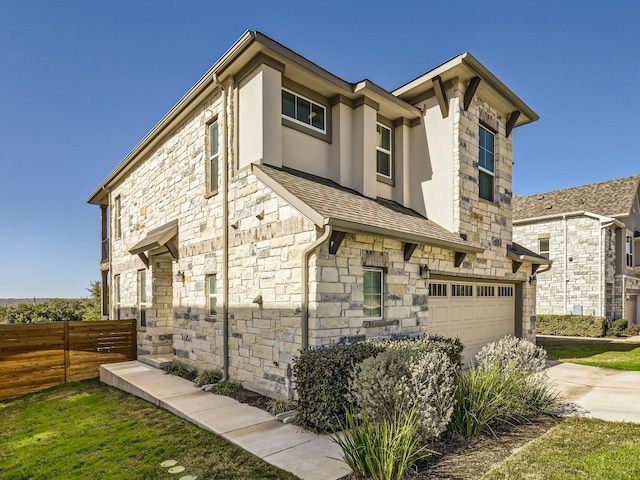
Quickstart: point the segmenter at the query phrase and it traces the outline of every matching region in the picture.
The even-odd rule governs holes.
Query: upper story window
[[[376,168],[377,174],[387,178],[392,178],[392,156],[391,129],[377,122],[376,129]]]
[[[479,171],[479,194],[480,198],[490,201],[494,201],[494,181],[495,177],[494,164],[494,153],[495,137],[494,133],[480,125],[479,130],[479,157],[478,161]]]
[[[146,327],[146,312],[147,302],[146,279],[146,270],[138,270],[138,303],[140,323],[140,327]]]
[[[293,92],[283,89],[282,92],[282,115],[302,124],[309,126],[321,132],[326,132],[326,122],[325,124],[326,111],[325,107]]]
[[[374,319],[378,319],[382,318],[383,300],[383,273],[382,269],[366,268],[363,271],[363,284],[364,298],[363,313],[365,318]]]
[[[121,197],[117,196],[114,201],[115,205],[114,206],[114,235],[115,239],[120,239],[122,231],[121,230]]]
[[[216,192],[218,189],[218,175],[219,153],[219,125],[217,120],[208,125],[208,143],[209,147],[208,149],[209,155],[208,176],[209,174],[208,186],[209,192]]]
[[[627,267],[632,267],[634,266],[633,261],[633,238],[631,235],[627,235],[626,238],[625,242],[626,264]]]
[[[114,292],[115,302],[117,306],[120,306],[121,302],[121,282],[120,280],[121,278],[119,274],[114,276]]]
[[[543,257],[547,259],[549,259],[550,244],[550,239],[548,238],[540,238],[539,241],[539,254]]]

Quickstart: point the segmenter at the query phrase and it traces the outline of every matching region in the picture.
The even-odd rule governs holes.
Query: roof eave
[[[520,262],[541,265],[551,265],[554,261],[540,257],[535,257],[528,255],[519,255],[515,253],[510,250],[507,250],[507,257],[513,260]]]

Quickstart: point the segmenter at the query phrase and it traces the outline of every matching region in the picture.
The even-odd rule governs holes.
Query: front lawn
[[[200,479],[294,479],[298,477],[272,466],[221,438],[147,402],[100,383],[96,379],[55,388],[16,399],[0,402],[0,479],[70,479],[106,478],[110,480],[151,479],[176,479],[183,476],[192,476]],[[160,466],[167,460],[177,460],[176,466],[185,466],[184,473],[169,473],[170,465]]]
[[[554,360],[592,366],[631,371],[640,371],[640,343],[627,342],[613,339],[598,339],[574,337],[569,338],[565,337],[554,338],[548,337],[537,337],[537,345],[546,349],[549,360]]]
[[[640,478],[640,464],[638,460],[640,453],[640,424],[616,422],[607,422],[602,420],[581,418],[569,418],[513,455],[483,476],[481,480],[514,479],[543,479],[550,480],[583,479],[600,480],[633,479]]]

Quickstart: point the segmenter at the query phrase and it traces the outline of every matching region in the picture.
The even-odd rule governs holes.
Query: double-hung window
[[[495,138],[494,133],[480,125],[479,130],[479,157],[478,161],[479,171],[479,194],[480,198],[490,201],[494,201],[494,181],[495,177],[494,162],[494,154]]]
[[[209,158],[208,163],[209,161],[209,184],[208,186],[209,192],[216,192],[218,189],[218,180],[219,150],[220,146],[219,141],[219,125],[217,120],[209,124],[208,130]]]
[[[291,91],[284,89],[282,91],[282,115],[291,119],[298,123],[308,126],[320,132],[326,132],[326,122],[325,124],[326,111],[325,107]]]
[[[377,174],[387,178],[392,178],[392,150],[391,129],[377,122],[376,129],[376,168]]]
[[[116,317],[118,319],[120,319],[121,295],[121,278],[119,274],[114,276],[114,295],[115,299]]]
[[[630,235],[626,235],[625,245],[626,261],[626,266],[629,267],[633,267],[633,237]]]
[[[550,242],[549,238],[540,238],[539,241],[539,254],[543,257],[547,259],[549,259]]]
[[[115,205],[114,206],[114,235],[115,239],[120,239],[122,231],[121,230],[121,197],[117,196],[114,201]]]
[[[383,306],[383,269],[365,268],[363,271],[363,279],[364,301],[363,312],[365,318],[374,319],[378,319],[382,318]]]
[[[207,295],[208,293],[207,302],[207,316],[215,316],[217,313],[217,279],[215,275],[208,276]]]

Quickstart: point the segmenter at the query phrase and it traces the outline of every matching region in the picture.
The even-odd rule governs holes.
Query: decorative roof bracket
[[[461,265],[467,254],[466,252],[455,252],[454,261],[454,265],[455,267],[459,267]]]
[[[479,85],[481,80],[479,76],[475,76],[470,80],[464,95],[464,101],[463,103],[464,111],[467,111],[471,103]]]
[[[433,77],[433,84],[437,100],[443,117],[444,118],[448,117],[449,111],[448,101],[444,87],[440,76]]]
[[[403,247],[404,255],[404,260],[408,262],[411,258],[411,257],[417,246],[417,244],[413,243],[409,243],[405,242]]]

